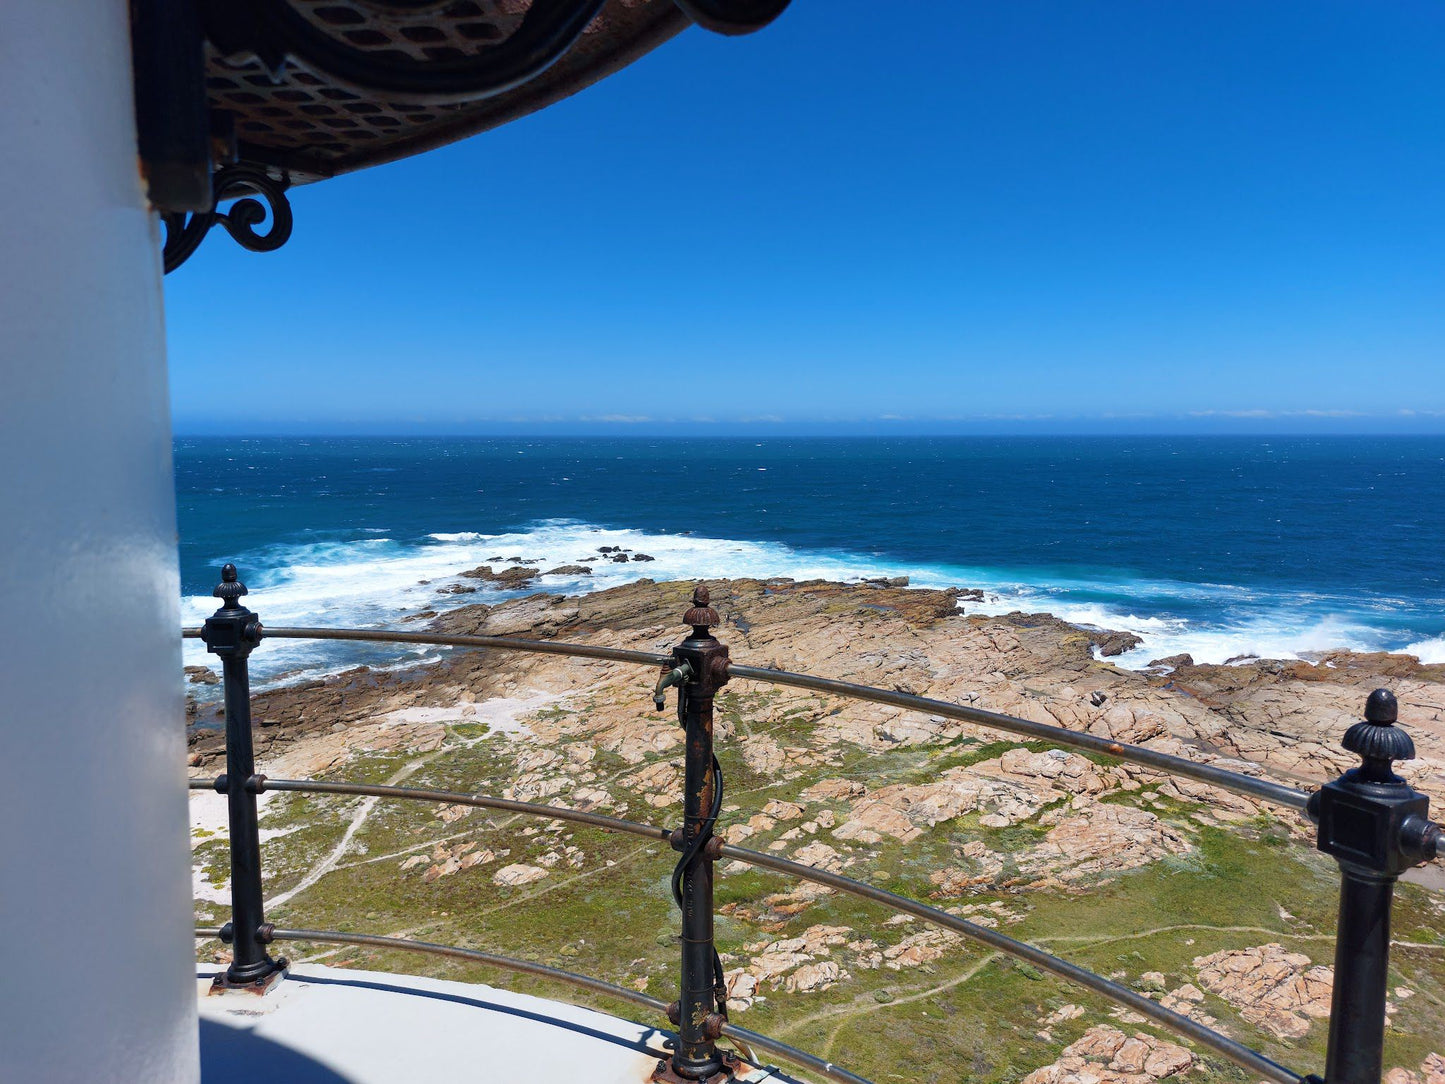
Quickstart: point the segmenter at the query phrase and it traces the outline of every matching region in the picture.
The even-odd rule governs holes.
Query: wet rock
[[[572,576],[591,575],[592,571],[591,567],[578,564],[565,564],[551,569],[545,572],[544,575]]]
[[[1191,654],[1181,653],[1150,661],[1149,668],[1160,668],[1177,669],[1183,667],[1190,667],[1195,664]]]
[[[220,684],[220,677],[208,667],[201,665],[187,665],[183,669],[189,683],[212,686]]]
[[[495,573],[489,564],[460,573],[462,577],[496,583],[505,588],[514,588],[524,586],[532,582],[539,574],[538,569],[521,566],[507,568]]]
[[[1091,644],[1103,657],[1113,657],[1121,655],[1133,649],[1143,642],[1141,637],[1129,632],[1108,630],[1091,631]]]

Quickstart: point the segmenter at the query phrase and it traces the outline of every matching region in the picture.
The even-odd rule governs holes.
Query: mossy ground
[[[676,996],[678,919],[667,888],[674,855],[663,843],[480,809],[447,824],[428,803],[376,801],[332,870],[267,915],[277,925],[389,934],[483,949],[544,962],[641,990],[666,1002]],[[1275,940],[1322,963],[1331,962],[1338,877],[1332,865],[1268,817],[1225,828],[1199,824],[1198,807],[1143,792],[1111,795],[1110,800],[1142,803],[1189,835],[1191,852],[1072,890],[982,891],[946,905],[1001,902],[1023,918],[1003,931],[1133,986],[1145,971],[1163,971],[1170,987],[1195,980],[1194,957]],[[904,970],[864,969],[837,954],[851,977],[817,993],[770,991],[736,1022],[829,1058],[877,1082],[918,1080],[920,1065],[986,1081],[1014,1081],[1049,1061],[1091,1024],[1110,1020],[1107,1001],[982,947],[962,943],[935,961]],[[1445,1044],[1445,946],[1440,899],[1404,884],[1397,897],[1396,938],[1390,983],[1414,990],[1391,1020],[1386,1065],[1413,1065]],[[718,947],[746,962],[743,946],[798,934],[815,923],[845,926],[885,947],[924,928],[921,922],[885,926],[891,914],[876,904],[835,893],[791,914],[763,902],[795,885],[769,872],[749,871],[718,876]],[[948,768],[990,759],[1019,743],[963,740],[938,746],[907,746],[880,755],[846,747],[830,750],[833,764],[782,781],[755,773],[726,745],[719,750],[740,821],[771,799],[792,799],[819,778],[856,777],[871,786],[924,781]],[[360,757],[334,776],[377,783],[405,773],[406,785],[498,794],[515,774],[516,743],[463,722],[449,727],[447,742],[435,753]],[[943,823],[906,845],[889,840],[856,853],[847,874],[923,900],[936,890],[928,874],[956,863],[954,849],[972,838],[1008,855],[1034,845],[1046,829],[1035,821],[1000,829],[982,828],[973,814]],[[268,897],[291,890],[335,850],[365,799],[287,794],[272,799],[262,826],[286,831],[264,847]],[[407,953],[301,944],[287,948],[293,959],[487,982],[587,1004],[636,1018],[637,1007],[475,965]],[[730,692],[719,698],[719,716],[744,736],[766,733],[785,744],[806,745],[827,703],[806,701],[776,712],[772,693]],[[1231,1006],[1208,994],[1204,1007],[1234,1035],[1300,1072],[1322,1072],[1325,1025],[1317,1021],[1298,1042],[1281,1041],[1243,1022]],[[407,856],[472,840],[509,856],[423,884],[420,868],[400,869]],[[670,826],[677,810],[653,808],[618,781],[639,767],[600,751],[588,766],[634,819]],[[570,843],[586,855],[580,868],[557,864],[543,881],[515,888],[498,887],[491,878],[501,864],[531,861]],[[228,855],[223,838],[200,843],[195,860],[222,880]],[[1040,1039],[1041,1020],[1070,1001],[1088,1010]],[[1210,1056],[1199,1071],[1225,1082],[1254,1079],[1228,1063]],[[790,826],[781,824],[746,844],[760,850]],[[224,917],[225,907],[198,902],[198,915]]]

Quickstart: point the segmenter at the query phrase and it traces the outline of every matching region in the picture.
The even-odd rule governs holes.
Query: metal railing
[[[850,1071],[729,1022],[722,968],[713,940],[713,865],[721,857],[813,882],[927,921],[1089,989],[1277,1084],[1317,1083],[1218,1031],[1103,976],[992,929],[914,900],[829,871],[727,844],[713,833],[722,803],[722,777],[713,749],[713,704],[718,689],[733,679],[784,685],[920,711],[1088,752],[1104,754],[1157,771],[1189,778],[1306,815],[1318,825],[1318,847],[1338,860],[1342,881],[1325,1078],[1328,1084],[1378,1084],[1382,1071],[1390,913],[1395,881],[1405,870],[1433,859],[1441,850],[1442,829],[1428,818],[1428,799],[1393,774],[1392,761],[1414,757],[1413,742],[1396,724],[1396,699],[1385,689],[1370,694],[1363,718],[1344,735],[1343,747],[1361,757],[1361,764],[1312,794],[1268,780],[1130,744],[962,705],[803,674],[734,664],[710,630],[720,622],[703,587],[683,619],[693,633],[668,655],[551,641],[380,630],[305,628],[264,629],[256,615],[238,603],[247,590],[228,564],[214,593],[223,603],[203,627],[183,629],[184,636],[200,638],[222,660],[227,770],[214,780],[192,779],[191,787],[227,794],[230,836],[232,919],[217,929],[196,929],[197,937],[217,937],[233,947],[232,963],[214,979],[217,985],[265,990],[288,966],[266,946],[285,940],[360,945],[442,955],[551,979],[665,1013],[678,1030],[670,1057],[659,1061],[653,1080],[715,1084],[739,1069],[739,1058],[716,1043],[729,1037],[750,1061],[758,1049],[833,1080],[868,1084]],[[417,644],[551,654],[663,668],[653,698],[661,711],[667,687],[678,687],[678,717],[686,732],[682,826],[674,830],[577,810],[463,792],[346,782],[270,779],[254,771],[247,658],[264,637]],[[267,791],[380,797],[480,807],[569,822],[669,843],[679,853],[672,890],[682,913],[679,999],[667,1006],[643,993],[532,962],[459,947],[370,934],[276,928],[264,918],[256,798]]]

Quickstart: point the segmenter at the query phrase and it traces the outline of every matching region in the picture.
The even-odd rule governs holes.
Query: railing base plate
[[[730,1052],[720,1051],[719,1055],[724,1067],[717,1073],[705,1078],[696,1078],[684,1076],[674,1070],[671,1059],[660,1059],[653,1073],[649,1079],[653,1084],[731,1084],[753,1072],[756,1068]]]
[[[222,995],[231,992],[244,992],[263,997],[286,976],[286,970],[284,962],[276,969],[261,977],[251,981],[239,982],[229,980],[225,972],[220,972],[213,976],[211,986],[207,992],[208,996]]]

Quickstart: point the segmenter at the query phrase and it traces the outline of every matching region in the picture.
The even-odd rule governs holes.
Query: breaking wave
[[[982,601],[965,600],[961,607],[969,613],[1047,612],[1070,622],[1132,632],[1142,644],[1114,661],[1135,669],[1163,657],[1187,652],[1198,662],[1221,663],[1239,657],[1295,658],[1333,649],[1405,651],[1429,662],[1445,662],[1445,636],[1401,625],[1402,600],[1291,592],[1268,593],[1231,585],[1128,578],[1080,579],[1013,570],[910,563],[854,554],[806,551],[779,543],[607,528],[569,520],[548,520],[511,533],[441,533],[405,540],[358,529],[352,540],[266,546],[236,558],[251,593],[246,600],[269,625],[377,626],[401,624],[407,616],[480,602],[493,603],[539,590],[574,594],[606,589],[647,577],[655,580],[789,577],[849,582],[907,576],[912,586],[983,591]],[[437,653],[294,641],[270,641],[251,658],[257,681],[307,676],[363,662],[373,665],[407,665]],[[460,573],[484,564],[505,567],[523,561],[545,573],[521,591],[461,577]],[[185,623],[198,625],[216,606],[208,595],[183,598]],[[186,641],[186,664],[208,664],[202,644]],[[565,565],[587,565],[590,575],[546,572]],[[444,594],[441,590],[460,584],[477,589],[471,594]],[[612,560],[620,549],[627,561]]]

